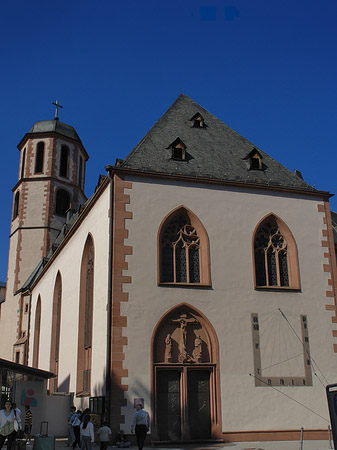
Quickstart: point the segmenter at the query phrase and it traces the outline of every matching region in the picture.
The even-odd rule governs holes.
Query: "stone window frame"
[[[69,168],[70,154],[70,150],[68,146],[64,144],[61,146],[60,159],[59,176],[66,178],[69,178]]]
[[[36,147],[35,164],[35,168],[34,172],[35,174],[39,174],[43,173],[44,159],[45,148],[45,144],[43,141],[39,141],[41,142],[38,142]]]
[[[292,233],[284,221],[275,214],[271,212],[261,219],[256,226],[252,236],[252,252],[253,270],[254,290],[260,290],[299,291],[301,290],[300,277],[298,253],[296,242]],[[261,226],[270,219],[274,219],[279,229],[287,244],[287,261],[289,282],[289,286],[281,286],[279,282],[280,278],[278,273],[278,285],[267,285],[263,286],[257,284],[256,264],[255,257],[255,250],[254,246],[255,242],[255,238]]]
[[[189,209],[183,205],[181,205],[168,213],[160,224],[157,236],[157,280],[158,286],[175,286],[204,287],[211,287],[210,260],[210,249],[209,238],[206,230],[199,218]],[[162,238],[166,228],[170,221],[174,220],[174,218],[181,214],[186,214],[190,221],[191,226],[196,229],[199,240],[199,262],[200,280],[198,283],[182,282],[172,281],[166,282],[162,281],[162,266],[163,262],[162,251]],[[188,268],[186,270],[188,274]]]
[[[60,216],[65,217],[66,216],[66,212],[71,206],[71,196],[67,190],[63,188],[58,188],[55,193],[55,214]],[[67,210],[66,209],[63,213],[59,208],[60,208],[60,202],[64,202],[64,198],[61,198],[59,197],[62,192],[63,194],[63,192],[67,194],[69,198],[69,204]]]
[[[82,397],[91,397],[91,378],[92,356],[93,324],[94,296],[94,280],[95,252],[94,241],[90,232],[86,240],[83,251],[81,263],[80,280],[79,318],[77,364],[76,395]],[[88,275],[92,283],[88,286]],[[88,329],[88,320],[92,321]],[[90,335],[87,334],[90,328]],[[90,298],[88,300],[88,294]]]
[[[41,297],[39,294],[38,297],[35,312],[34,334],[33,349],[33,362],[32,366],[35,368],[38,368],[39,360],[40,339],[41,327]]]
[[[24,178],[25,167],[26,157],[26,148],[23,149],[23,150],[21,162],[21,166],[20,179]]]
[[[62,306],[62,278],[59,270],[55,279],[53,299],[52,320],[51,348],[50,357],[50,372],[54,373],[56,377],[49,381],[49,387],[51,392],[58,392],[58,377],[59,361],[60,339],[61,316]]]
[[[15,193],[14,202],[13,211],[13,215],[12,220],[14,220],[19,216],[20,198],[20,192],[19,190]]]

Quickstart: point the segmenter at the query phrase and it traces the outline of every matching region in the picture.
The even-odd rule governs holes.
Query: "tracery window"
[[[191,224],[187,215],[179,215],[168,224],[163,234],[162,241],[162,282],[200,283],[200,272],[199,257],[200,239],[195,228]]]
[[[255,233],[254,242],[255,276],[256,287],[282,287],[299,288],[299,276],[297,252],[296,244],[291,233],[283,222],[271,214],[260,225]]]
[[[159,271],[160,283],[206,284],[210,284],[209,261],[209,244],[207,234],[200,222],[192,213],[184,208],[179,208],[166,219],[163,224],[159,234],[160,256],[160,266]]]

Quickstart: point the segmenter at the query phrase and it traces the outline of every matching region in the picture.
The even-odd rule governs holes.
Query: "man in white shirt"
[[[134,429],[137,439],[138,450],[142,450],[145,442],[147,432],[149,431],[150,425],[150,418],[147,412],[143,410],[143,404],[136,404],[136,411],[134,414],[131,426],[131,432],[132,434]]]

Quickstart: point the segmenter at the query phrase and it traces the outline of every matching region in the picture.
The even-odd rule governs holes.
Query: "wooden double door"
[[[164,441],[195,440],[211,439],[211,412],[212,408],[211,401],[212,398],[211,391],[213,368],[209,367],[185,366],[186,367],[164,368],[157,368],[156,373],[156,415],[159,440]]]

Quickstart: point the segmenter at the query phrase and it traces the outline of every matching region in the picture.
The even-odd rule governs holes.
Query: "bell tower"
[[[6,300],[1,307],[1,332],[11,336],[14,347],[3,348],[0,342],[0,352],[3,358],[22,363],[25,362],[24,336],[25,335],[22,310],[28,309],[19,291],[38,264],[48,253],[53,242],[66,221],[66,214],[68,209],[76,209],[87,200],[84,193],[85,167],[88,155],[75,129],[71,126],[61,122],[58,117],[58,110],[60,106],[57,100],[55,118],[51,120],[36,122],[31,129],[23,138],[18,145],[20,156],[18,180],[13,189],[13,203],[11,223],[6,295]]]

